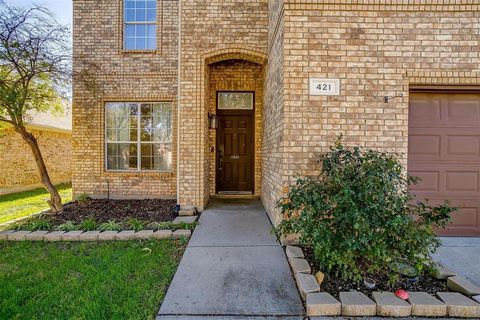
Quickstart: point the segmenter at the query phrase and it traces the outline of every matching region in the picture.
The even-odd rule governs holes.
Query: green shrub
[[[16,223],[10,226],[9,229],[17,230],[36,231],[40,230],[49,231],[52,229],[52,224],[50,220],[46,218],[40,217],[35,217],[24,220],[26,221]]]
[[[98,230],[101,231],[119,231],[123,230],[122,224],[113,220],[109,220],[108,222],[100,224]]]
[[[162,230],[167,230],[171,229],[171,223],[167,222],[151,222],[145,227],[149,230],[153,230],[155,231]]]
[[[127,220],[124,224],[126,227],[126,229],[138,231],[143,230],[145,225],[143,222],[136,218],[134,218]]]
[[[419,274],[423,273],[432,253],[438,248],[439,242],[434,233],[434,228],[445,226],[450,219],[450,214],[455,210],[446,203],[433,208],[428,202],[415,202],[408,190],[409,185],[418,181],[415,177],[406,177],[404,169],[396,154],[390,154],[357,147],[350,149],[343,147],[340,137],[330,151],[320,157],[322,165],[320,176],[299,177],[286,197],[278,203],[286,219],[276,229],[282,235],[297,233],[302,244],[312,249],[314,258],[324,271],[332,273],[345,280],[358,282],[365,276],[386,276],[391,284],[395,283],[399,276],[394,267],[400,263],[407,264],[415,268]]]
[[[184,223],[174,224],[171,222],[153,222],[148,224],[146,227],[149,230],[155,230],[153,231],[162,230],[173,230],[173,231],[181,229],[187,229],[193,231],[198,223],[194,222],[196,223]]]
[[[93,231],[97,229],[98,225],[93,217],[88,217],[80,223],[80,230],[91,231]]]
[[[55,230],[60,231],[64,231],[66,232],[79,230],[79,226],[75,224],[71,221],[68,221],[55,227]]]

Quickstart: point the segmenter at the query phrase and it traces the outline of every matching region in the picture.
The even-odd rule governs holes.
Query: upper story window
[[[124,50],[156,50],[156,39],[157,17],[157,0],[124,0]]]

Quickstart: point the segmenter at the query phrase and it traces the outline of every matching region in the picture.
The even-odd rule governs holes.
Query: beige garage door
[[[408,170],[411,175],[420,177],[422,181],[416,186],[411,189],[417,197],[431,199],[432,203],[438,203],[444,200],[450,200],[453,205],[461,209],[454,214],[452,223],[444,230],[439,231],[439,235],[480,235],[480,92],[412,92],[410,96],[409,123],[409,143]]]

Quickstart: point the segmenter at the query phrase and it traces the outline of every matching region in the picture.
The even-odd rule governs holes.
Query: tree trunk
[[[27,143],[31,150],[35,159],[36,164],[39,172],[42,184],[49,193],[50,195],[50,200],[47,201],[50,207],[52,213],[57,213],[63,210],[63,207],[60,195],[54,186],[51,181],[40,150],[37,140],[34,135],[30,133],[26,130],[24,126],[15,126],[16,131],[20,133],[25,142]]]

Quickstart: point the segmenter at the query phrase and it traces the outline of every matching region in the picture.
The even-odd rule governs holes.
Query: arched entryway
[[[247,50],[231,52],[221,52],[205,57],[205,63],[204,96],[206,117],[215,117],[217,125],[213,129],[208,122],[206,126],[206,148],[205,165],[206,181],[205,200],[212,196],[225,195],[249,196],[256,197],[260,196],[261,180],[261,162],[263,103],[263,87],[265,58],[263,54]]]

